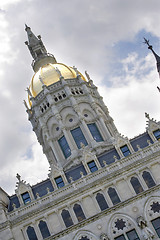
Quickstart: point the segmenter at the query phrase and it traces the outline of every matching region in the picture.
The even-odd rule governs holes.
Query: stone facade
[[[75,67],[71,68],[63,64],[58,64],[53,55],[47,53],[40,36],[36,37],[28,26],[26,26],[28,37],[27,45],[34,59],[33,66],[35,73],[31,85],[28,89],[30,107],[25,103],[27,113],[36,135],[50,164],[50,172],[46,180],[33,186],[27,183],[17,174],[17,187],[13,196],[9,196],[4,190],[0,188],[0,240],[33,240],[50,239],[73,240],[114,240],[160,239],[160,192],[159,188],[160,182],[160,124],[146,114],[147,122],[146,132],[130,140],[122,136],[117,130],[105,104],[96,87],[86,72],[86,79]]]

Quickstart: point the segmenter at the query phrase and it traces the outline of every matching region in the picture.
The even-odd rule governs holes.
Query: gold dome
[[[41,67],[34,75],[31,82],[30,86],[30,90],[32,94],[33,97],[35,97],[43,90],[42,87],[42,81],[41,83],[40,78],[42,79],[43,83],[47,86],[48,86],[59,81],[59,75],[56,70],[57,67],[59,70],[64,78],[65,79],[72,79],[77,77],[76,73],[74,69],[65,65],[66,64],[58,63],[53,64],[49,63]],[[84,81],[87,81],[81,73],[79,73]]]

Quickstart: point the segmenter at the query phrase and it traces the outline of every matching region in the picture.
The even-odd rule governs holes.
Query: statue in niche
[[[137,218],[137,222],[139,227],[141,228],[143,239],[148,240],[152,240],[154,238],[154,234],[152,230],[148,227],[146,222],[144,218],[141,216]]]

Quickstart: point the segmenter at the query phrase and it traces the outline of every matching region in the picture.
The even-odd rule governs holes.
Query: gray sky
[[[143,43],[143,36],[149,38],[156,52],[160,54],[160,31],[159,29],[160,17],[159,11],[160,7],[160,0],[136,0],[132,1],[124,0],[58,0],[0,0],[0,101],[1,105],[0,126],[1,133],[0,144],[0,160],[1,166],[0,185],[8,194],[13,194],[15,190],[16,176],[17,171],[23,179],[32,184],[39,182],[47,177],[49,166],[40,146],[38,144],[30,123],[27,119],[27,114],[23,105],[23,99],[27,100],[26,87],[28,86],[33,75],[33,71],[31,67],[32,58],[24,42],[28,39],[24,30],[24,24],[27,23],[31,28],[35,35],[41,34],[43,41],[49,53],[54,54],[58,62],[62,62],[70,66],[75,65],[83,74],[86,69],[94,82],[98,87],[101,94],[119,131],[126,136],[131,138],[145,131],[146,123],[144,115],[145,111],[152,117],[159,120],[160,116],[158,106],[160,95],[155,86],[160,85],[154,57]]]

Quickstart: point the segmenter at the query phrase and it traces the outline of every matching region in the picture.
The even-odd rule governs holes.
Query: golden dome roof
[[[60,63],[56,63],[54,64],[50,63],[40,67],[40,68],[34,75],[31,82],[30,86],[30,90],[32,94],[33,97],[35,97],[43,90],[42,87],[42,81],[41,83],[40,78],[46,86],[48,86],[59,81],[60,79],[60,77],[56,70],[57,67],[63,77],[65,78],[63,79],[72,79],[77,77],[77,75],[74,69],[65,65],[65,64]],[[87,81],[81,73],[79,73],[84,81]]]

